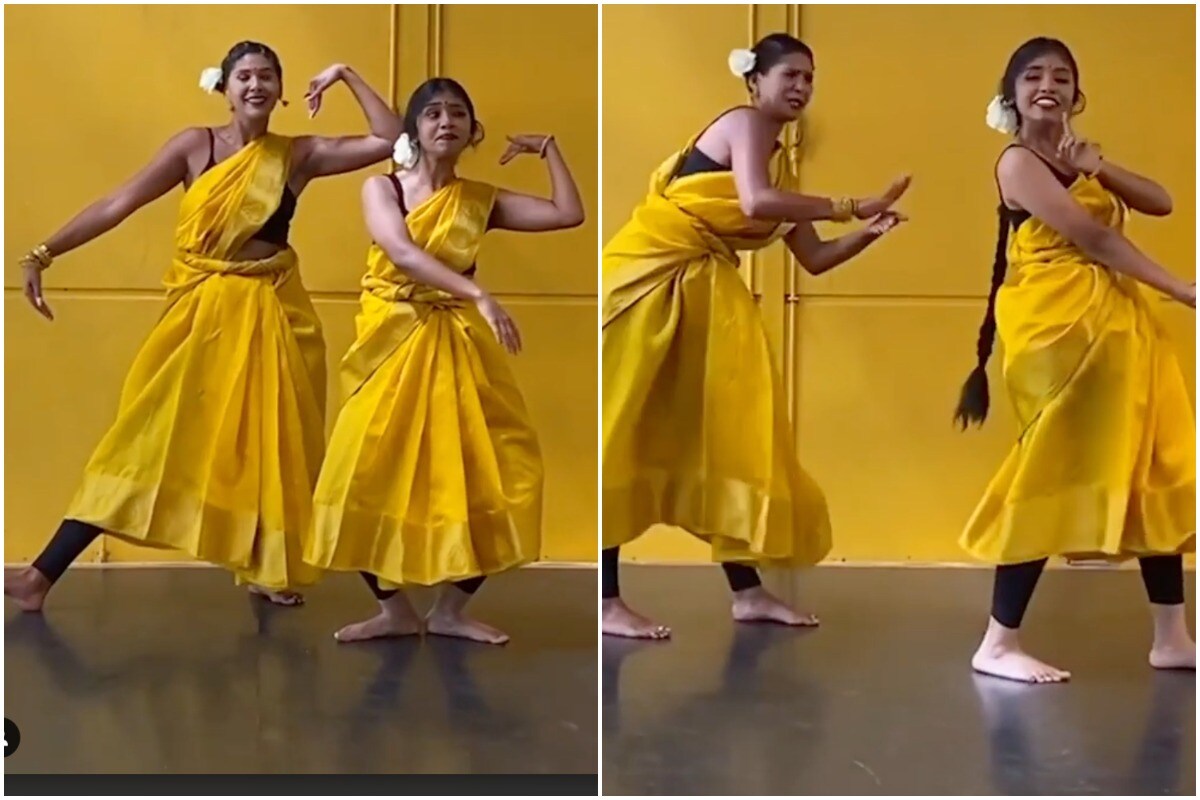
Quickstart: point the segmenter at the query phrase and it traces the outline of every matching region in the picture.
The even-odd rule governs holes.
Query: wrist
[[[555,146],[555,139],[553,135],[547,135],[543,140],[538,153],[540,158],[545,158],[549,149]]]
[[[467,297],[471,302],[478,303],[482,301],[488,297],[487,292],[477,284],[472,283],[471,289],[468,292]]]

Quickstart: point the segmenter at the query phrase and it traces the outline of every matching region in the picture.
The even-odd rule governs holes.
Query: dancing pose
[[[308,562],[323,569],[360,572],[378,601],[379,614],[335,633],[340,642],[428,632],[496,644],[507,641],[506,634],[464,615],[464,606],[487,576],[535,560],[539,555],[543,471],[538,441],[503,351],[518,353],[522,343],[515,323],[495,299],[473,281],[476,255],[487,230],[551,231],[580,225],[585,216],[574,180],[552,136],[511,136],[502,164],[521,154],[539,154],[547,163],[552,189],[550,199],[527,196],[457,176],[456,168],[464,149],[481,141],[483,132],[465,88],[449,78],[435,78],[419,86],[409,101],[395,155],[400,171],[367,179],[363,189],[364,215],[374,243],[368,250],[356,339],[341,363],[344,404],[338,416],[315,493],[315,527],[304,554]],[[400,587],[445,584],[424,625]]]
[[[603,251],[603,478],[602,627],[605,634],[638,638],[667,638],[669,630],[632,611],[619,597],[619,548],[657,522],[678,526],[710,543],[733,592],[733,615],[738,621],[771,621],[791,625],[816,625],[816,617],[791,609],[763,588],[755,564],[810,565],[822,560],[831,545],[825,497],[797,462],[781,381],[775,371],[758,307],[738,273],[738,251],[762,249],[781,237],[809,273],[821,274],[853,257],[905,219],[891,208],[908,187],[908,178],[900,178],[880,197],[858,200],[807,196],[795,192],[793,155],[777,142],[785,125],[800,118],[813,93],[813,54],[806,44],[779,32],[730,57],[731,69],[748,84],[752,105],[726,111],[655,172],[649,194]],[[813,220],[847,220],[868,219],[868,225],[835,240],[822,241],[813,230]]]
[[[268,131],[271,114],[282,98],[282,69],[278,56],[264,44],[242,41],[202,77],[202,88],[223,93],[232,117],[217,128],[190,128],[171,138],[148,166],[110,195],[92,204],[22,259],[25,296],[41,315],[54,319],[42,289],[42,273],[54,259],[96,238],[177,185],[185,186],[175,233],[175,255],[166,276],[167,306],[136,358],[123,388],[117,417],[89,461],[81,485],[56,534],[31,566],[5,577],[5,591],[24,611],[39,611],[52,585],[96,537],[104,532],[139,545],[174,549],[225,568],[270,601],[291,606],[302,600],[292,589],[314,582],[319,573],[302,563],[302,536],[311,522],[311,495],[324,449],[325,357],[320,323],[299,277],[297,255],[287,242],[298,196],[313,179],[360,169],[387,157],[401,124],[386,104],[350,67],[335,64],[310,82],[306,97],[310,117],[319,111],[324,91],[340,80],[350,88],[369,121],[371,135],[336,138],[279,136]]]
[[[1041,37],[1024,43],[1012,54],[987,118],[993,127],[1015,137],[998,160],[999,232],[987,311],[978,338],[976,368],[965,385],[956,417],[964,427],[984,422],[989,404],[986,367],[997,333],[1004,346],[1004,379],[1020,425],[1017,443],[991,483],[960,540],[974,557],[997,564],[991,618],[972,665],[977,671],[1023,682],[1060,682],[1070,675],[1023,652],[1017,632],[1048,556],[1138,558],[1155,622],[1150,664],[1160,668],[1195,668],[1195,647],[1185,623],[1182,553],[1195,550],[1195,428],[1186,386],[1165,332],[1142,283],[1194,309],[1196,284],[1179,279],[1140,252],[1121,232],[1129,209],[1161,217],[1171,212],[1171,199],[1161,186],[1102,157],[1098,146],[1075,135],[1070,121],[1085,105],[1076,62],[1065,43]]]

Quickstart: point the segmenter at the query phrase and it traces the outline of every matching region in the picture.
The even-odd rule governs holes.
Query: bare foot
[[[971,662],[973,669],[983,674],[1010,680],[1028,683],[1056,683],[1065,682],[1070,679],[1070,673],[1047,664],[1025,653],[1015,641],[1005,642],[995,642],[986,637],[974,655]]]
[[[426,618],[426,631],[430,634],[465,639],[490,644],[503,645],[509,641],[508,635],[497,629],[467,616],[460,611],[454,612],[440,609],[435,606]]]
[[[771,622],[791,626],[815,627],[819,625],[819,619],[813,614],[798,612],[772,595],[762,586],[735,592],[732,608],[734,620],[741,622]]]
[[[669,628],[655,623],[630,609],[620,598],[607,598],[602,601],[602,634],[627,638],[664,640],[670,638],[671,632]]]
[[[4,594],[13,600],[19,609],[26,612],[40,612],[52,584],[43,574],[33,567],[29,566],[19,570],[5,571]]]
[[[1156,669],[1196,669],[1195,646],[1193,641],[1188,647],[1155,647],[1150,651],[1149,662]]]
[[[299,593],[287,590],[277,591],[271,590],[255,585],[250,585],[249,590],[252,595],[260,596],[273,604],[287,607],[304,605],[304,597]]]
[[[334,634],[334,638],[341,643],[349,643],[381,638],[395,638],[420,634],[422,629],[420,619],[414,616],[398,616],[382,610],[379,614],[367,620],[345,626]]]

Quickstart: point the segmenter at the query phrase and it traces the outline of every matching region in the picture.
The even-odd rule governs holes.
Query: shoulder
[[[165,144],[163,148],[179,151],[185,153],[191,152],[202,147],[208,149],[210,142],[211,132],[209,128],[199,126],[186,128],[172,136]]]
[[[396,192],[392,177],[386,174],[377,174],[368,177],[363,181],[362,188],[362,196],[365,198],[374,198],[389,197],[395,200]]]
[[[1003,182],[1011,180],[1017,180],[1028,175],[1030,169],[1044,168],[1043,162],[1032,151],[1020,145],[1014,144],[1005,148],[998,157],[995,170],[998,178]]]

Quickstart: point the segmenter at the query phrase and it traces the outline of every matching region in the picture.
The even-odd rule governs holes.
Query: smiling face
[[[1034,123],[1061,122],[1065,114],[1071,113],[1077,99],[1077,80],[1071,64],[1061,53],[1047,52],[1033,59],[1017,74],[1014,89],[1017,110],[1023,119]]]
[[[225,93],[235,114],[252,119],[269,116],[280,99],[282,90],[280,75],[271,60],[264,55],[257,53],[250,53],[237,60],[230,70],[226,80]]]
[[[805,53],[795,52],[783,56],[763,74],[753,76],[751,86],[754,91],[758,107],[772,116],[789,121],[797,119],[812,99],[814,80],[814,66],[811,58]]]
[[[472,142],[473,122],[470,109],[462,98],[450,91],[439,91],[426,103],[417,116],[418,142],[423,153],[439,158],[455,158]]]

